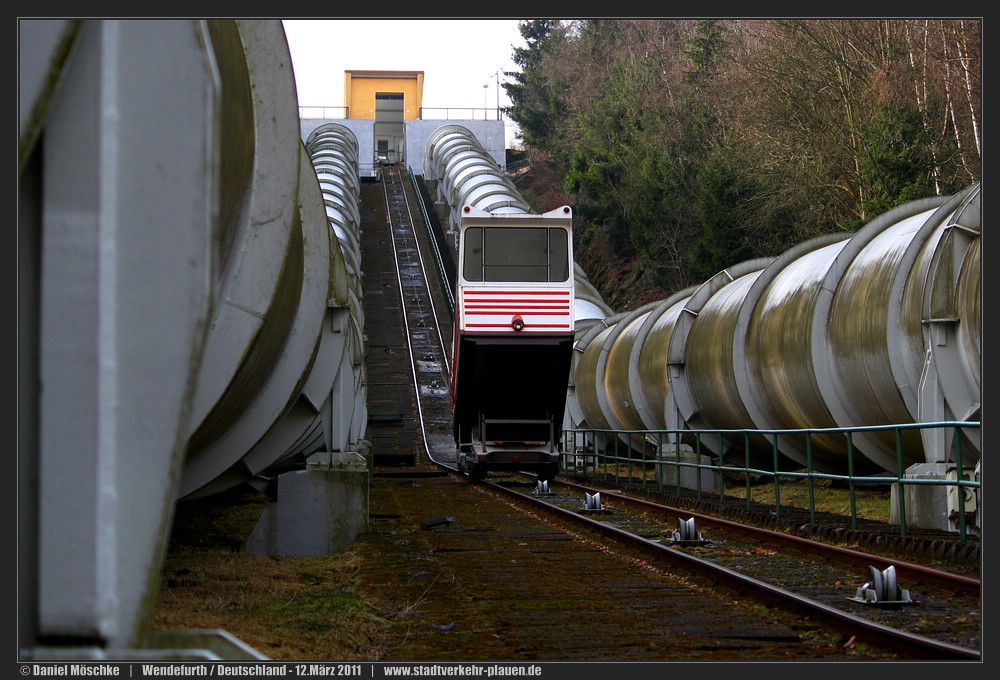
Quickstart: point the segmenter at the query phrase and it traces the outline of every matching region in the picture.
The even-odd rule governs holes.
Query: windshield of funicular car
[[[569,277],[568,234],[565,229],[541,227],[468,227],[463,234],[463,277],[470,281],[512,282],[518,281],[535,282],[565,282]]]

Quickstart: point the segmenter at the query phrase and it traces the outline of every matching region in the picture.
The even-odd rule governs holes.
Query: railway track
[[[829,621],[861,639],[889,647],[901,646],[917,654],[941,654],[944,659],[979,659],[981,654],[981,584],[980,579],[755,527],[701,515],[621,494],[558,481],[545,494],[531,488],[531,481],[495,481],[498,486],[538,506],[549,506],[568,521],[579,519],[596,532],[640,550],[670,568],[688,569],[728,586]]]
[[[416,189],[396,165],[381,169],[389,243],[395,262],[416,418],[413,444],[424,472],[384,468],[376,473],[373,489],[394,485],[388,505],[431,485],[449,488],[447,500],[415,500],[424,510],[418,534],[401,527],[400,520],[415,511],[384,506],[372,510],[373,532],[406,533],[431,553],[428,563],[462,555],[461,564],[437,572],[416,568],[402,571],[427,589],[420,598],[429,610],[430,592],[448,590],[440,586],[441,574],[451,570],[451,582],[460,581],[473,602],[498,597],[506,600],[506,581],[517,578],[525,599],[544,598],[550,608],[527,605],[552,646],[558,634],[541,620],[564,621],[559,635],[583,635],[591,641],[584,650],[564,651],[560,658],[602,658],[601,632],[586,633],[587,612],[596,589],[618,588],[618,600],[630,608],[653,600],[670,613],[663,624],[675,629],[700,616],[732,631],[734,624],[755,631],[754,609],[766,602],[780,631],[755,635],[765,644],[751,648],[763,658],[786,658],[822,639],[810,652],[822,658],[980,659],[979,583],[860,553],[821,554],[822,544],[760,533],[748,538],[735,523],[714,522],[613,492],[593,503],[600,490],[559,483],[544,491],[528,479],[502,475],[467,489],[468,480],[458,473],[451,430],[447,364],[451,319],[441,305],[440,279],[428,250],[433,247],[415,203]],[[525,519],[514,523],[506,513],[484,507],[465,518],[455,511],[486,491],[506,498]],[[622,575],[621,566],[594,568],[599,553],[622,550],[634,576]],[[663,600],[662,582],[647,593],[638,584],[650,569],[671,583],[669,602]],[[519,635],[493,613],[471,608],[492,621],[497,641]],[[633,645],[657,647],[662,643],[641,640],[653,632],[630,631],[627,656]],[[431,631],[466,629],[469,624],[452,622],[429,623]],[[614,572],[616,585],[596,582],[598,572]],[[575,609],[584,615],[568,629],[564,618]],[[422,658],[451,658],[439,649]],[[506,655],[480,658],[523,658],[508,648]],[[876,589],[881,597],[878,603],[864,602]],[[522,653],[542,647],[522,641]],[[729,595],[705,597],[706,587]],[[588,583],[582,593],[569,586],[579,581]],[[683,658],[686,652],[674,648],[668,658]],[[510,615],[523,626],[528,613]],[[715,632],[716,639],[733,639],[731,634]],[[587,536],[579,546],[568,536]],[[454,602],[455,619],[465,606]],[[414,644],[400,648],[419,655]],[[861,653],[854,642],[868,644]],[[543,524],[537,515],[551,518]]]
[[[448,351],[452,333],[450,311],[445,304],[440,273],[436,269],[432,252],[434,246],[420,211],[415,188],[410,177],[395,164],[381,167],[381,184],[383,188],[388,239],[382,239],[393,254],[400,301],[401,319],[407,342],[407,353],[417,421],[419,425],[416,437],[418,455],[429,459],[431,451],[447,451],[452,446]]]

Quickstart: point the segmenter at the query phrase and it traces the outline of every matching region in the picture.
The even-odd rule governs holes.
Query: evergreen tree
[[[565,106],[551,75],[545,66],[546,56],[552,53],[560,39],[559,20],[541,19],[519,21],[519,30],[526,43],[524,48],[515,48],[512,57],[515,64],[521,67],[521,71],[509,74],[513,82],[505,82],[503,86],[511,101],[511,106],[505,109],[504,113],[519,126],[521,138],[526,145],[550,152],[556,143],[558,127],[565,114]]]

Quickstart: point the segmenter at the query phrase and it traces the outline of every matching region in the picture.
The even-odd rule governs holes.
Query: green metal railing
[[[756,479],[770,480],[773,487],[773,514],[780,519],[782,511],[782,483],[790,481],[805,481],[807,488],[807,509],[812,523],[816,522],[816,485],[823,480],[846,482],[849,499],[849,519],[852,530],[858,527],[857,495],[859,488],[875,485],[899,484],[896,500],[900,536],[908,535],[905,487],[923,485],[953,487],[958,499],[956,528],[963,543],[968,539],[967,501],[969,492],[977,497],[981,492],[981,481],[966,478],[963,457],[963,432],[981,429],[981,422],[947,421],[943,422],[866,427],[771,430],[656,430],[568,429],[563,431],[563,467],[568,471],[572,467],[594,468],[595,476],[612,479],[630,489],[637,485],[641,490],[671,491],[680,497],[683,491],[692,492],[700,502],[711,492],[722,505],[725,501],[726,480],[743,479],[747,510],[753,506],[752,482]],[[925,479],[905,476],[903,432],[916,429],[952,429],[951,456],[945,465],[956,470],[955,478]],[[861,432],[891,431],[895,439],[896,471],[875,476],[855,475],[857,454],[853,439]],[[846,474],[833,474],[816,471],[813,467],[813,443],[816,436],[835,434],[843,436]],[[782,469],[781,440],[784,436],[802,438],[805,442],[806,466],[790,470],[786,458]],[[752,441],[761,437],[770,440],[772,464],[770,469],[759,468],[760,446],[752,447]],[[743,441],[743,467],[732,464],[734,444]],[[719,461],[716,451],[727,451],[727,461]],[[682,479],[685,469],[694,482],[685,484]],[[758,462],[758,467],[751,466],[752,452]],[[711,489],[706,489],[705,472]],[[717,441],[713,448],[705,444]],[[663,474],[670,467],[672,474]]]
[[[439,276],[442,283],[442,288],[445,293],[451,316],[454,318],[455,310],[455,299],[438,244],[432,226],[432,222],[418,184],[413,172],[412,167],[408,166],[408,174],[417,198],[422,216],[424,227],[427,233],[433,252]]]

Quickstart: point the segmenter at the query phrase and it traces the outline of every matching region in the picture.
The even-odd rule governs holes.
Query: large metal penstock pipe
[[[827,235],[798,245],[772,260],[750,261],[721,272],[690,293],[633,314],[610,317],[587,334],[574,377],[582,422],[588,427],[693,429],[706,430],[771,430],[864,427],[979,418],[981,348],[980,186],[976,184],[957,195],[910,202],[877,218],[856,233]],[[897,472],[900,465],[949,461],[954,447],[946,430],[904,433],[901,462],[897,460],[895,433],[861,433],[853,438],[855,472]],[[819,433],[808,442],[798,435],[778,438],[779,465],[843,473],[850,467],[844,435]],[[744,437],[705,438],[702,442],[714,455],[743,463]],[[751,459],[765,465],[773,460],[775,440],[754,434],[749,438]],[[964,434],[963,465],[974,465],[981,455],[978,430]]]

